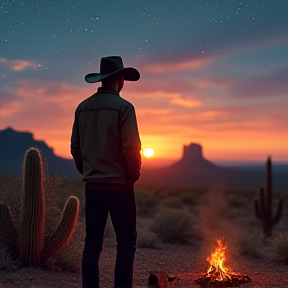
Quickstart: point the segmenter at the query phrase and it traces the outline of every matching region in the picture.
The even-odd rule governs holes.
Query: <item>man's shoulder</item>
[[[134,108],[133,104],[127,100],[123,98],[120,96],[119,97],[120,101],[123,101],[121,102],[131,108]]]
[[[127,100],[123,98],[118,94],[118,95],[111,93],[105,93],[97,92],[92,95],[81,101],[77,107],[77,111],[84,109],[89,106],[90,107],[100,107],[104,108],[110,106],[108,107],[113,107],[118,110],[127,110],[134,109],[134,107],[132,103]]]
[[[92,97],[97,93],[94,93],[94,94],[88,97],[83,100],[78,104],[77,109],[82,108],[80,107],[90,102]]]

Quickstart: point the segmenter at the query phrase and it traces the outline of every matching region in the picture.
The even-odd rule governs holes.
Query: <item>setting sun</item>
[[[143,152],[143,155],[148,158],[152,157],[154,154],[154,150],[151,148],[145,148]]]

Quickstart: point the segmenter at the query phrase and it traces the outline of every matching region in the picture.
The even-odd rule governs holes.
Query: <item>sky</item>
[[[277,162],[288,162],[288,1],[280,0],[245,1],[227,0],[178,0],[33,0],[0,0],[0,130],[10,127],[18,131],[31,131],[35,139],[45,141],[58,156],[70,158],[70,140],[75,108],[80,102],[95,93],[100,84],[89,84],[84,81],[85,74],[100,71],[100,59],[104,56],[118,55],[122,57],[125,67],[134,67],[141,73],[140,81],[126,82],[120,95],[135,106],[142,146],[153,148],[155,152],[153,159],[145,159],[146,163],[163,165],[182,157],[183,145],[198,143],[202,145],[204,157],[212,161],[265,161],[269,154]]]

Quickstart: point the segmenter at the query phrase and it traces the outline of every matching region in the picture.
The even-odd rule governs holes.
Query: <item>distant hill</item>
[[[219,166],[204,158],[202,151],[202,146],[198,144],[192,143],[189,145],[183,147],[183,155],[181,159],[175,163],[165,168],[143,169],[140,181],[140,183],[144,183],[154,185],[185,186],[227,187],[236,188],[251,188],[256,189],[265,183],[265,169],[255,169],[247,167],[243,168],[239,168],[233,167],[229,168]],[[277,189],[288,189],[288,169],[286,173],[273,171],[273,186]],[[265,167],[265,161],[263,161],[263,167]]]
[[[250,167],[226,168],[215,164],[204,158],[201,145],[193,143],[183,147],[183,155],[181,159],[173,164],[165,168],[149,169],[144,167],[141,172],[141,177],[139,183],[167,186],[198,186],[248,188],[258,189],[259,186],[265,183],[265,158],[263,161],[263,167],[257,168]],[[65,176],[68,179],[80,180],[81,176],[76,169],[73,160],[59,157],[55,155],[52,148],[48,147],[45,142],[35,140],[32,133],[15,131],[11,127],[4,130],[0,130],[0,175],[7,174],[20,174],[22,169],[24,154],[31,146],[40,149],[45,162],[49,167],[48,171],[50,175],[56,174]],[[282,170],[273,169],[273,186],[277,189],[288,189],[288,169],[286,173]]]
[[[48,173],[52,175],[56,174],[65,176],[70,179],[81,179],[81,175],[77,171],[74,165],[73,160],[69,159],[62,158],[55,155],[52,148],[48,147],[46,143],[42,141],[38,141],[33,138],[33,134],[26,132],[20,132],[16,131],[11,128],[8,128],[4,130],[0,130],[0,175],[7,174],[20,174],[22,169],[24,156],[26,151],[31,147],[35,147],[39,149],[43,157],[44,161],[49,167]]]

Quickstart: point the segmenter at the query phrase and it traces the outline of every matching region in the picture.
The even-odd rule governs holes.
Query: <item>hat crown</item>
[[[101,81],[106,78],[116,74],[121,73],[122,76],[124,76],[124,80],[131,81],[136,81],[140,78],[140,74],[138,70],[134,68],[130,67],[128,67],[124,68],[123,62],[121,57],[119,56],[109,56],[107,57],[103,57],[101,58],[100,67],[100,73],[91,73],[87,74],[84,78],[87,83],[93,83]]]
[[[109,56],[107,57],[102,57],[101,59],[100,70],[100,74],[105,75],[105,74],[109,74],[122,69],[124,68],[123,62],[121,57],[119,56]]]

